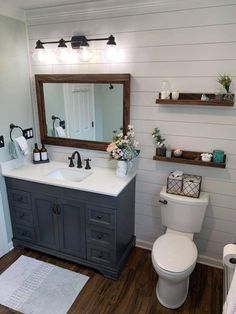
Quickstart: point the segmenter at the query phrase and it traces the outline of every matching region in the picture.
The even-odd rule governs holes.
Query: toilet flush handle
[[[165,205],[169,203],[165,200],[159,200],[159,202]]]

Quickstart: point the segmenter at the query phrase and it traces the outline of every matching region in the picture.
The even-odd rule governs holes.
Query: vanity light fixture
[[[93,52],[89,46],[89,42],[94,41],[107,41],[107,56],[110,61],[115,61],[117,56],[117,48],[114,35],[110,35],[109,37],[101,38],[94,38],[90,39],[83,35],[77,36],[72,36],[70,40],[65,40],[62,38],[57,41],[47,41],[43,42],[39,39],[36,43],[35,50],[32,56],[35,60],[42,62],[51,63],[55,63],[56,59],[62,62],[75,62],[79,59],[82,62],[88,62],[93,56]],[[50,44],[58,44],[57,49],[55,55],[51,50],[45,49],[44,46]],[[72,49],[68,48],[67,43],[70,43]],[[77,51],[77,54],[73,53]]]

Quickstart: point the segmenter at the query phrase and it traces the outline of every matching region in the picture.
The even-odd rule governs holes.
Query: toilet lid
[[[197,258],[197,250],[196,246],[192,240],[185,236],[170,233],[166,233],[157,239],[154,243],[152,251],[152,256],[154,261],[158,266],[167,271],[174,272],[181,272],[185,271],[195,263]]]

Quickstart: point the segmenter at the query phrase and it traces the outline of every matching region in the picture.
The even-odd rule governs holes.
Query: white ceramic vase
[[[128,163],[126,161],[120,160],[117,162],[116,175],[119,177],[125,177],[127,175],[128,171]]]

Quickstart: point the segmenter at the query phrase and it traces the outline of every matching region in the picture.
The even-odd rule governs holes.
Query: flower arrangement
[[[225,75],[219,74],[218,79],[217,77],[217,82],[222,85],[225,89],[228,94],[229,92],[229,90],[232,80],[229,76],[230,75],[224,74]]]
[[[134,132],[133,127],[132,125],[128,125],[128,130],[127,135],[123,136],[123,132],[117,133],[117,131],[112,132],[114,133],[112,143],[109,144],[106,150],[110,155],[112,159],[127,161],[129,161],[133,159],[139,155],[140,151],[138,148],[139,143],[135,140],[135,136]]]

